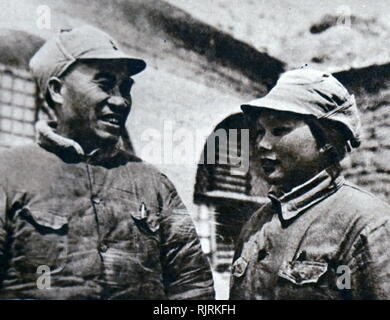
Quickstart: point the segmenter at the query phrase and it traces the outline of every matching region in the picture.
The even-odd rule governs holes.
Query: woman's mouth
[[[273,160],[266,158],[264,158],[260,160],[260,165],[263,171],[266,175],[268,175],[272,173],[276,170],[276,166],[280,163],[278,160]]]

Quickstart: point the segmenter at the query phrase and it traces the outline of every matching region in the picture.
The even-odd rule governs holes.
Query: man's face
[[[103,147],[116,144],[119,139],[130,111],[131,105],[131,97],[130,92],[133,81],[129,75],[127,63],[121,60],[91,60],[79,62],[67,73],[63,80],[61,91],[63,102],[58,117],[58,131],[67,137],[73,139],[79,143],[87,152],[99,147]]]
[[[269,109],[263,109],[256,119],[252,137],[252,141],[254,144],[253,153],[255,170],[271,185],[281,186],[286,191],[304,182],[309,179],[321,170],[320,154],[315,139],[312,134],[309,127],[304,121],[302,117],[293,113],[276,111]]]

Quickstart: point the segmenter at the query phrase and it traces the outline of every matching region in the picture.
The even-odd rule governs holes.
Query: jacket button
[[[95,204],[100,204],[101,200],[97,197],[92,197],[92,202]]]
[[[108,246],[104,244],[102,244],[99,246],[99,250],[102,252],[106,252],[108,250]]]

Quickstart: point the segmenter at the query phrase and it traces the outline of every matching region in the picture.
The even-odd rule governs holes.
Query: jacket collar
[[[53,121],[40,120],[36,124],[37,141],[40,146],[49,151],[55,153],[66,161],[73,162],[77,162],[84,161],[94,163],[109,159],[117,155],[117,154],[123,147],[123,141],[120,139],[117,145],[107,149],[102,149],[98,148],[87,154],[86,154],[80,144],[73,140],[60,135],[56,132],[57,122]]]
[[[322,171],[311,179],[300,185],[285,193],[280,189],[273,187],[269,191],[268,195],[277,211],[282,222],[291,220],[296,217],[307,209],[317,204],[337,191],[344,183],[344,177],[336,172],[335,168],[329,168]]]

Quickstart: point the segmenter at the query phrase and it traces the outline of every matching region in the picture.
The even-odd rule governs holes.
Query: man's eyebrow
[[[98,79],[107,79],[113,81],[117,80],[116,79],[116,76],[110,73],[106,72],[100,72],[96,74],[95,74],[94,78],[95,80]]]

